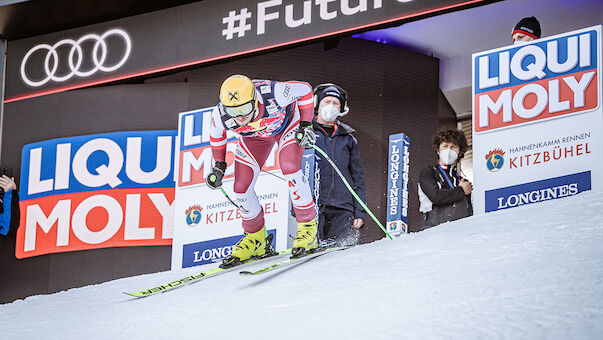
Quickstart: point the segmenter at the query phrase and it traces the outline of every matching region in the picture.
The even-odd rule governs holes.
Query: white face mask
[[[322,107],[319,112],[320,117],[324,120],[328,122],[334,122],[339,115],[340,113],[339,109],[332,104],[328,104],[328,105]]]
[[[458,155],[454,150],[450,149],[445,149],[440,151],[439,157],[441,162],[446,165],[451,165],[457,160],[458,156]]]

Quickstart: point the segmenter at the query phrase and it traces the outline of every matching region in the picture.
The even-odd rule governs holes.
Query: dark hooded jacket
[[[355,191],[362,201],[366,203],[366,191],[357,140],[351,135],[356,130],[345,124],[337,121],[336,129],[331,137],[314,119],[313,126],[317,136],[316,145],[326,152],[340,170],[350,185]],[[320,162],[320,197],[319,202],[320,206],[329,206],[344,209],[353,212],[355,218],[360,218],[366,221],[366,213],[362,207],[352,195],[331,165],[325,160]],[[318,153],[316,157],[321,157]]]
[[[458,174],[456,166],[451,166],[445,169],[436,165],[423,168],[419,175],[419,188],[420,210],[423,214],[422,225],[423,228],[431,227],[446,222],[451,221],[470,216],[473,214],[473,210],[470,195],[465,195],[463,188],[459,186],[461,178]]]

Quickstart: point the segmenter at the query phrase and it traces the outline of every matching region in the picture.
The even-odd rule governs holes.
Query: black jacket
[[[359,197],[366,203],[366,191],[357,140],[351,134],[356,131],[349,126],[338,121],[336,130],[334,131],[333,136],[329,136],[325,130],[314,120],[313,125],[317,137],[316,145],[327,153],[340,170],[346,179]],[[362,207],[356,200],[348,190],[345,185],[331,165],[325,160],[320,161],[320,195],[319,202],[320,206],[329,206],[344,209],[353,212],[355,218],[361,218],[366,221],[366,213]],[[321,157],[318,153],[316,157]]]
[[[0,235],[6,235],[10,232],[15,233],[19,225],[20,220],[19,197],[17,190],[10,190],[9,193],[4,193],[6,192],[0,190]]]
[[[452,166],[445,169],[436,166],[428,166],[422,169],[419,176],[419,197],[421,204],[420,210],[423,214],[422,227],[428,227],[470,216],[473,214],[471,199],[471,195],[465,195],[463,188],[459,186],[461,178],[458,174],[456,166]]]

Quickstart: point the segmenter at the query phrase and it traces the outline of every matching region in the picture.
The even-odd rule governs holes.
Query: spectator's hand
[[[463,178],[461,181],[460,186],[463,188],[465,195],[468,195],[472,193],[472,183]]]
[[[364,223],[363,219],[359,218],[355,218],[353,222],[353,228],[357,229],[361,228],[364,224]]]
[[[16,190],[16,185],[14,181],[14,177],[12,177],[10,178],[5,175],[2,175],[2,177],[0,177],[0,187],[5,191],[3,192],[7,192],[11,190]]]

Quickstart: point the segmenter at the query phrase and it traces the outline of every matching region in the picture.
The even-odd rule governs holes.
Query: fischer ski
[[[346,245],[344,246],[326,247],[305,255],[297,257],[291,257],[287,259],[256,271],[241,271],[239,274],[243,276],[250,276],[257,275],[269,272],[286,267],[291,265],[303,263],[320,256],[325,255],[330,253],[347,249],[352,247],[352,245]]]
[[[276,259],[291,254],[291,248],[289,248],[272,254],[268,256],[257,258],[252,258],[244,261],[240,264],[231,267],[225,268],[216,267],[205,271],[182,278],[156,287],[135,292],[125,292],[123,293],[137,298],[141,298],[172,290],[183,286],[184,285],[220,275],[248,265],[261,263],[266,261]]]

